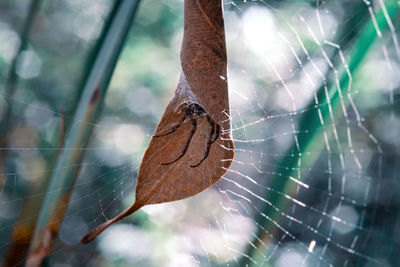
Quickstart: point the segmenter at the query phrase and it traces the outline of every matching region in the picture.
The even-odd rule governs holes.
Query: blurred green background
[[[183,32],[183,0],[143,0],[140,4],[113,75],[99,119],[95,124],[90,143],[81,149],[86,152],[58,238],[43,266],[235,266],[247,264],[262,266],[398,266],[400,262],[396,253],[400,248],[399,147],[400,119],[399,115],[400,53],[398,41],[400,21],[395,1],[364,1],[360,0],[314,1],[224,1],[230,97],[234,140],[236,147],[234,163],[221,182],[193,198],[176,202],[149,206],[106,231],[93,244],[81,245],[78,241],[88,230],[118,214],[132,203],[137,171],[149,140],[177,84],[181,69],[179,55]],[[4,261],[12,243],[11,234],[17,220],[35,220],[41,210],[32,210],[30,215],[21,214],[23,205],[43,198],[60,150],[60,127],[64,123],[67,130],[75,119],[74,110],[80,97],[91,55],[114,3],[110,0],[39,0],[24,49],[18,53],[31,2],[19,0],[0,0],[0,115],[4,124],[7,105],[13,109],[2,135],[8,135],[7,146],[1,146],[1,152],[6,151],[0,179],[0,260]],[[15,93],[11,94],[6,87],[13,61],[15,65]],[[268,237],[257,243],[262,233]]]

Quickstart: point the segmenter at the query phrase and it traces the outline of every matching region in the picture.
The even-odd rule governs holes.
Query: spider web
[[[399,153],[399,128],[398,101],[400,50],[395,18],[390,16],[387,8],[389,0],[343,2],[337,1],[224,1],[224,8],[229,64],[228,69],[235,156],[232,166],[215,186],[190,199],[145,207],[135,215],[111,227],[92,244],[82,246],[78,241],[88,230],[118,214],[133,202],[136,177],[141,158],[157,123],[178,81],[180,44],[182,37],[182,1],[166,1],[150,1],[143,3],[113,78],[103,114],[95,128],[94,136],[86,151],[86,156],[55,246],[47,262],[52,266],[76,265],[199,266],[237,266],[245,263],[257,266],[395,266],[400,263],[396,254],[399,249],[397,180]],[[46,162],[49,154],[60,151],[56,145],[60,116],[56,95],[27,91],[35,85],[30,79],[43,76],[44,69],[50,66],[40,62],[44,52],[31,46],[18,75],[24,81],[11,101],[18,111],[13,114],[17,123],[13,126],[10,148],[5,148],[12,156],[1,187],[0,208],[1,249],[4,254],[10,244],[9,235],[24,201],[32,201],[44,195],[30,193],[29,186],[53,171]],[[75,26],[73,34],[89,43],[78,47],[84,52],[97,37],[95,22],[86,30]],[[107,12],[111,2],[102,1],[91,11],[81,15],[85,21]],[[169,28],[164,28],[170,39],[150,30],[166,16],[172,17]],[[2,24],[0,38],[18,42],[17,34]],[[368,25],[372,25],[375,38],[358,44]],[[63,1],[75,16],[82,8],[78,1]],[[11,62],[5,55],[11,48],[0,44],[2,62]],[[377,17],[380,12],[389,29],[384,31]],[[59,93],[75,84],[71,82],[55,89]],[[3,66],[2,81],[6,73]],[[358,58],[363,51],[366,57]]]

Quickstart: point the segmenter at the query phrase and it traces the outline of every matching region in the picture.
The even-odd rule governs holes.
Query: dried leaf
[[[138,175],[136,190],[136,199],[133,205],[113,219],[102,224],[89,233],[82,239],[82,243],[89,243],[110,225],[130,215],[145,205],[178,200],[190,197],[204,190],[219,181],[231,164],[234,155],[231,135],[230,116],[226,72],[227,65],[223,18],[221,1],[211,0],[185,0],[185,26],[181,57],[183,71],[174,96],[167,107],[144,155]]]

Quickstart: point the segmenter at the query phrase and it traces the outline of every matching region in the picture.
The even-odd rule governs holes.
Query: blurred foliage
[[[326,58],[330,58],[335,68],[343,69],[339,50],[323,42],[329,40],[340,46],[346,60],[351,61],[354,54],[349,53],[371,19],[366,1],[240,1],[225,1],[225,9],[232,113],[237,152],[231,173],[213,188],[191,199],[147,208],[106,232],[96,243],[85,246],[79,244],[79,240],[88,229],[117,214],[132,202],[136,175],[143,154],[152,133],[177,83],[180,71],[179,56],[183,23],[183,0],[144,0],[141,5],[113,76],[102,114],[86,152],[79,177],[55,247],[46,263],[51,267],[57,264],[97,266],[212,266],[235,263],[256,233],[266,221],[260,212],[267,204],[255,196],[263,196],[268,201],[282,191],[275,185],[290,172],[307,185],[308,189],[297,187],[294,197],[319,212],[292,204],[284,211],[304,225],[282,216],[274,221],[289,232],[274,229],[270,247],[260,246],[257,251],[266,265],[289,266],[302,261],[305,266],[327,265],[366,266],[396,266],[400,264],[396,254],[399,248],[400,199],[398,193],[400,115],[399,110],[399,59],[393,39],[399,32],[387,32],[372,44],[367,56],[352,79],[351,95],[360,115],[359,119],[349,103],[347,120],[343,117],[334,120],[345,161],[343,168],[339,158],[336,140],[331,136],[329,140],[334,152],[312,150],[302,156],[303,161],[312,160],[309,166],[298,161],[298,150],[292,149],[302,116],[318,113],[312,102],[324,79],[330,84],[336,84],[335,70],[329,69]],[[11,101],[12,109],[6,174],[4,183],[0,188],[0,261],[8,249],[11,231],[24,201],[31,201],[39,197],[29,192],[52,172],[55,157],[59,152],[58,145],[61,111],[65,112],[68,126],[73,120],[73,113],[85,75],[85,63],[90,57],[114,0],[67,0],[47,1],[43,0],[33,23],[27,48],[17,61],[18,87]],[[4,85],[21,38],[19,34],[27,15],[30,1],[14,0],[0,0],[0,84]],[[331,133],[331,120],[323,127],[304,126],[298,136],[325,129]],[[332,218],[340,215],[357,227],[342,230]],[[4,86],[0,90],[0,113],[4,114]],[[351,247],[353,242],[357,254],[346,251],[334,244]],[[311,240],[317,240],[313,254],[306,252]],[[380,1],[373,1],[371,7],[377,14],[380,9]],[[399,15],[391,19],[397,31]],[[348,129],[352,134],[352,148],[348,143]],[[229,180],[236,182],[248,191],[241,189]],[[315,39],[326,50],[325,56]],[[294,98],[288,95],[288,87]]]

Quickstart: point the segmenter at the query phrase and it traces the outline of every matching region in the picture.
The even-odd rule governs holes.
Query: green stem
[[[102,108],[106,92],[130,26],[139,4],[140,0],[117,0],[114,8],[115,12],[115,16],[108,29],[103,42],[94,61],[93,67],[86,82],[75,114],[66,138],[65,144],[56,164],[39,216],[29,254],[27,264],[29,266],[38,266],[45,256],[47,256],[51,249],[51,244],[56,236],[63,217],[66,210],[72,189],[80,170],[81,163],[85,152],[82,148],[86,147],[90,139],[95,124]]]
[[[16,72],[16,69],[18,57],[28,46],[29,42],[29,37],[30,33],[33,23],[35,17],[40,7],[40,0],[32,0],[29,8],[27,16],[23,24],[20,34],[20,45],[17,52],[14,57],[12,61],[10,66],[8,75],[5,82],[4,103],[4,114],[0,121],[0,146],[2,149],[0,153],[0,184],[3,184],[5,180],[4,174],[6,173],[6,165],[8,150],[3,148],[8,147],[8,140],[9,130],[11,125],[12,105],[13,98],[17,87],[18,81],[18,76]]]
[[[275,191],[284,193],[261,197],[269,200],[275,208],[270,205],[265,205],[263,209],[258,213],[255,219],[260,226],[256,234],[257,237],[252,242],[256,247],[250,245],[246,248],[244,253],[257,261],[263,258],[256,254],[262,243],[270,244],[269,235],[277,231],[276,225],[272,222],[279,223],[282,218],[282,214],[291,202],[283,195],[286,194],[293,196],[296,190],[296,184],[289,182],[289,176],[297,177],[297,169],[299,160],[301,159],[302,170],[307,170],[314,163],[318,156],[325,146],[323,125],[321,125],[318,111],[315,107],[315,103],[311,103],[307,108],[308,112],[302,118],[297,129],[301,134],[298,135],[298,140],[302,155],[294,157],[285,157],[277,166],[284,166],[283,170],[276,171],[280,176],[275,178],[270,186]],[[322,117],[325,122],[330,120],[330,116],[329,105],[331,109],[336,122],[338,118],[343,117],[342,102],[346,108],[349,104],[345,97],[349,94],[348,87],[350,81],[347,73],[343,69],[339,76],[339,83],[341,90],[342,98],[336,84],[329,84],[327,95],[323,87],[318,91],[319,107],[321,111]],[[348,54],[348,68],[354,77],[369,51],[378,38],[373,22],[370,20],[361,30],[357,38]],[[386,6],[389,17],[394,18],[399,10],[399,6],[396,0],[386,1]],[[389,28],[382,9],[376,15],[376,20],[382,33],[386,32]],[[254,263],[247,257],[242,257],[239,262],[241,266],[250,266]],[[288,154],[298,150],[294,143]],[[341,38],[344,39],[352,39],[350,38]]]
[[[47,188],[53,173],[50,173],[42,179],[29,183],[29,196],[36,196],[28,201],[24,201],[18,217],[14,223],[12,231],[12,236],[9,244],[8,249],[3,265],[6,266],[14,266],[20,264],[26,257],[27,251],[29,247],[37,221]],[[66,107],[65,115],[61,119],[62,128],[60,129],[59,146],[61,152],[64,144],[66,129],[69,129],[69,118],[72,118],[76,111],[78,103],[96,60],[99,55],[101,48],[110,29],[112,21],[114,21],[117,14],[117,0],[108,15],[103,27],[102,32],[90,54],[86,60],[84,71],[77,91],[73,97],[75,99],[70,107]],[[59,155],[59,150],[48,157],[48,169],[54,169]]]

